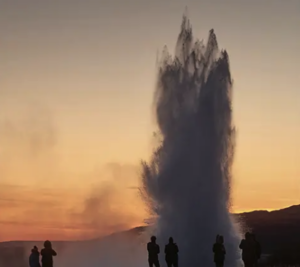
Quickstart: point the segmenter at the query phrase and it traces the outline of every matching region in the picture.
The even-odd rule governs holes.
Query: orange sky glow
[[[214,28],[221,48],[227,48],[234,84],[233,106],[234,122],[237,130],[236,151],[233,169],[232,198],[232,212],[240,212],[258,209],[278,209],[300,203],[300,167],[299,163],[300,141],[299,68],[300,26],[300,1],[241,1],[237,0],[219,1],[206,0],[148,1],[136,1],[112,0],[103,5],[98,1],[74,1],[68,0],[52,1],[18,0],[12,1],[0,0],[0,30],[1,34],[0,65],[0,240],[83,239],[104,235],[144,224],[144,220],[148,218],[148,212],[139,194],[140,178],[140,161],[149,159],[153,150],[153,132],[156,128],[152,104],[156,73],[156,55],[166,44],[172,52],[176,40],[184,7],[188,5],[195,36],[205,40],[210,29]]]

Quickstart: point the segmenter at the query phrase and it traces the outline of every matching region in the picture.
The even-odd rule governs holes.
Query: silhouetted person
[[[29,257],[29,266],[32,267],[40,267],[40,265],[39,258],[40,254],[37,247],[35,246],[34,246]]]
[[[221,236],[217,235],[215,244],[213,246],[214,260],[216,267],[223,267],[224,265],[225,258],[226,252],[224,244],[224,240],[223,236]]]
[[[245,235],[245,239],[242,240],[239,247],[242,251],[242,258],[245,267],[253,267],[256,256],[255,244],[251,234],[248,231]]]
[[[151,237],[151,243],[150,241],[147,245],[148,257],[149,267],[153,267],[153,264],[156,267],[160,267],[158,256],[158,255],[160,252],[160,248],[158,244],[156,244],[156,237],[154,236]]]
[[[256,240],[256,238],[255,234],[252,234],[252,239],[254,243],[255,248],[255,252],[254,265],[255,267],[258,266],[258,262],[261,256],[261,247],[260,243]]]
[[[47,240],[47,241],[44,242],[44,247],[41,251],[42,261],[42,267],[53,267],[53,256],[55,256],[58,254],[52,249],[52,245],[51,242]]]
[[[171,266],[178,267],[178,254],[179,250],[177,244],[175,243],[174,242],[172,237],[169,238],[169,242],[165,247],[165,259],[168,267],[173,267]]]

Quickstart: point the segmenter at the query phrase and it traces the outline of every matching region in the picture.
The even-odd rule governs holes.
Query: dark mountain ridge
[[[275,250],[280,249],[284,247],[300,247],[300,205],[295,205],[284,209],[272,211],[255,211],[236,215],[249,229],[255,233],[257,237],[261,242],[265,252],[271,252]]]

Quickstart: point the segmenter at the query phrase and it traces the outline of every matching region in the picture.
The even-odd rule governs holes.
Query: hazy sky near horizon
[[[99,234],[140,224],[146,213],[138,200],[138,177],[140,160],[149,158],[151,151],[151,138],[154,127],[152,100],[155,81],[157,52],[167,45],[172,52],[175,45],[183,13],[187,5],[195,36],[206,41],[209,29],[214,28],[221,48],[228,50],[234,84],[234,116],[238,134],[236,156],[234,167],[233,204],[235,211],[258,209],[276,209],[300,202],[300,167],[299,163],[300,141],[300,77],[299,72],[300,52],[300,0],[267,0],[263,1],[219,0],[191,1],[177,0],[153,1],[134,0],[0,0],[0,31],[1,35],[0,64],[0,208],[0,240],[30,238],[43,238],[51,231],[52,237],[75,238],[100,229]]]

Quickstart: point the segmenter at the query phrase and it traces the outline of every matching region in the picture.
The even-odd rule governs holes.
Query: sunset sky
[[[172,52],[178,34],[183,12],[187,5],[195,36],[206,41],[209,29],[214,28],[221,48],[228,50],[234,83],[234,117],[238,135],[234,168],[233,201],[233,211],[237,212],[258,209],[276,209],[300,203],[300,166],[299,162],[300,142],[300,52],[300,0],[255,0],[251,1],[231,0],[151,0],[0,0],[0,240],[25,239],[68,239],[85,238],[135,226],[143,223],[146,213],[138,193],[140,160],[149,158],[152,150],[151,139],[155,127],[152,109],[152,100],[155,83],[156,55],[166,44]]]

